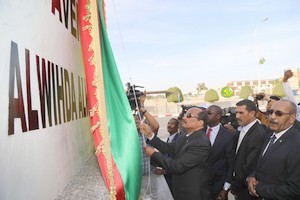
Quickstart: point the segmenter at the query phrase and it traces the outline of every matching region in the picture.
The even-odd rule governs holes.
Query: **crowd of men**
[[[168,131],[170,135],[166,143],[157,136],[159,125],[147,111],[142,111],[145,117],[151,120],[147,123],[136,123],[140,136],[145,135],[148,145],[141,143],[144,148],[143,155],[149,157],[155,173],[164,175],[175,200],[226,200],[230,191],[237,200],[250,200],[254,199],[265,200],[295,200],[300,199],[300,127],[297,118],[298,109],[296,104],[289,100],[278,99],[271,101],[265,112],[260,112],[257,100],[240,100],[235,107],[236,117],[239,127],[235,130],[231,125],[221,125],[222,110],[218,105],[212,105],[207,108],[194,106],[188,109],[180,120],[173,118],[168,123]],[[264,123],[259,117],[258,112],[264,113]]]

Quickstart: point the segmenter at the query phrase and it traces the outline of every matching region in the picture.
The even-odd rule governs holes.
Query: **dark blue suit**
[[[252,175],[259,181],[258,185],[256,187],[256,191],[258,195],[266,200],[300,200],[300,132],[297,128],[293,127],[286,132],[267,150],[263,156],[261,152],[259,161],[255,171]],[[263,149],[264,150],[269,141],[269,139],[265,141]]]
[[[233,179],[234,164],[235,156],[235,143],[236,139],[235,134],[231,133],[228,131],[221,125],[211,150],[211,154],[209,158],[210,167],[210,171],[212,175],[212,187],[213,199],[216,199],[218,194],[223,188],[225,182],[231,183]]]

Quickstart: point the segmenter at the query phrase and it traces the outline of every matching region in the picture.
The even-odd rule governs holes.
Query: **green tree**
[[[214,102],[219,100],[219,97],[217,91],[213,89],[208,89],[210,90],[206,91],[204,98],[204,100],[211,103],[212,102]]]
[[[248,98],[252,93],[253,95],[253,91],[252,88],[250,86],[242,86],[240,93],[240,98],[244,99],[248,99]]]
[[[181,102],[184,100],[181,90],[177,87],[172,87],[167,90],[166,97],[168,102],[172,102],[176,103]]]
[[[273,95],[280,96],[281,97],[285,96],[284,90],[282,82],[278,83],[276,83],[273,89]]]

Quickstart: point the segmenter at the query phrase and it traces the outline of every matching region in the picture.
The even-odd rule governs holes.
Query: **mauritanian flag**
[[[90,111],[91,127],[99,165],[107,187],[109,191],[110,199],[122,199],[135,200],[139,199],[142,173],[142,162],[138,136],[131,109],[120,78],[106,31],[103,8],[105,4],[100,0],[78,0],[78,14],[80,26],[80,33],[86,76],[88,95],[88,102]]]

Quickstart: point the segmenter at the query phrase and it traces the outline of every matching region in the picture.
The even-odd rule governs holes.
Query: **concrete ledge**
[[[98,164],[97,159],[95,155],[93,155],[85,162],[80,170],[77,175],[72,178],[72,179],[65,188],[62,193],[57,196],[56,200],[103,200],[108,200],[109,198],[108,191],[106,187]],[[149,180],[149,176],[143,176],[140,198],[142,200],[172,200],[173,198],[171,194],[167,184],[163,176],[159,176],[151,173]]]
[[[105,186],[98,163],[97,164],[97,159],[95,155],[93,155],[85,162],[80,170],[76,176],[72,178],[72,179],[65,188],[61,194],[57,196],[56,200],[75,200],[73,199],[80,200],[105,200],[109,199],[107,188]]]

